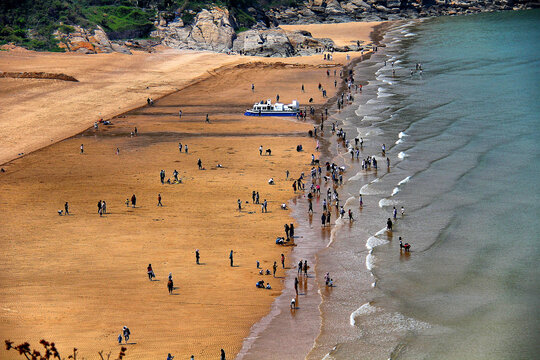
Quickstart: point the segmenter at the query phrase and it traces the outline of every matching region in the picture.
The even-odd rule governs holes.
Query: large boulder
[[[222,52],[229,51],[232,47],[236,34],[234,28],[235,21],[226,9],[215,7],[209,10],[204,9],[199,12],[193,21],[192,25],[187,25],[179,18],[174,21],[165,24],[161,22],[156,26],[156,30],[151,33],[151,36],[160,39],[163,44],[173,48],[184,49],[207,50]]]
[[[53,35],[60,41],[58,46],[69,52],[75,52],[88,54],[120,52],[130,54],[130,51],[126,48],[117,46],[111,42],[104,30],[98,26],[92,32],[79,26],[70,26],[71,31],[68,34],[57,30]]]
[[[217,51],[222,51],[231,49],[236,34],[234,30],[233,23],[228,10],[216,7],[209,10],[204,9],[197,14],[191,31],[188,37],[188,42],[193,42],[198,44],[199,46],[206,47],[210,50]]]
[[[284,30],[280,29],[271,29],[269,30],[251,30],[240,33],[233,44],[233,51],[242,54],[247,55],[269,57],[286,57],[294,55],[294,49]]]

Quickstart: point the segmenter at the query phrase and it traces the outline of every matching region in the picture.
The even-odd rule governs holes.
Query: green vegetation
[[[192,22],[197,12],[205,8],[216,6],[227,8],[236,19],[237,31],[246,31],[259,20],[268,21],[264,13],[269,7],[284,6],[295,6],[303,0],[184,0],[0,0],[0,45],[11,42],[33,50],[62,51],[53,35],[56,30],[67,34],[74,31],[73,25],[78,25],[91,30],[98,25],[102,27],[111,39],[130,38],[144,38],[149,36],[157,12],[166,12],[166,16],[170,21],[179,15],[186,24]]]

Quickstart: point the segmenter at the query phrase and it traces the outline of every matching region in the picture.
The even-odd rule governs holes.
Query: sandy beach
[[[315,107],[324,107],[326,100],[317,88],[319,82],[332,98],[336,77],[326,75],[327,69],[338,71],[346,62],[344,53],[336,54],[330,63],[318,56],[283,59],[265,59],[165,50],[157,54],[109,55],[40,54],[31,52],[0,53],[0,68],[4,71],[42,71],[67,74],[78,79],[79,83],[56,80],[1,79],[0,108],[5,109],[0,117],[0,162],[7,172],[0,174],[2,231],[0,238],[3,246],[0,282],[2,338],[37,345],[42,338],[55,342],[64,357],[75,346],[84,358],[98,358],[97,351],[118,353],[117,337],[125,325],[132,331],[126,358],[150,359],[165,358],[168,352],[179,358],[216,359],[222,347],[231,359],[238,353],[253,324],[267,314],[274,299],[281,293],[286,270],[281,267],[279,255],[284,254],[286,268],[295,266],[288,260],[292,246],[282,247],[274,244],[275,237],[283,235],[283,225],[294,221],[280,205],[303,193],[294,193],[291,184],[303,172],[309,176],[311,153],[316,155],[315,140],[307,135],[313,124],[292,118],[244,117],[241,113],[255,102],[277,97],[285,103],[297,99],[303,108],[311,97]],[[348,40],[335,34],[350,32],[350,24],[337,24],[331,30],[309,27],[314,36],[336,37],[336,42]],[[171,180],[173,169],[178,171],[182,184],[160,184],[159,172],[163,169]],[[353,37],[367,41],[374,24],[364,23]],[[268,213],[262,213],[260,205],[252,204],[251,191],[259,191],[261,201],[268,200]],[[264,271],[278,261],[277,277],[257,274],[256,260]],[[98,118],[111,119],[112,125],[89,128]],[[167,295],[167,275],[171,273],[175,284],[173,295]],[[107,213],[100,217],[96,205],[100,199],[107,202]],[[273,290],[257,289],[254,283],[261,279],[271,284]],[[156,274],[156,281],[149,281],[145,270],[150,262]],[[68,201],[70,216],[56,214]],[[136,193],[136,207],[126,206],[125,201]],[[16,359],[15,353],[2,350],[2,358]],[[153,106],[145,106],[147,96],[158,99]],[[201,266],[195,263],[195,249],[201,252]],[[189,145],[189,153],[178,151],[178,144]],[[234,267],[229,266],[229,250],[234,250]],[[260,146],[271,151],[271,156],[259,155]],[[157,207],[158,193],[162,198],[163,207]],[[196,160],[201,159],[204,170],[199,170]],[[237,199],[242,201],[242,211],[238,211]],[[17,154],[33,152],[15,160]],[[295,151],[300,143],[305,151]],[[136,126],[137,136],[130,135]],[[267,184],[272,177],[276,185]]]

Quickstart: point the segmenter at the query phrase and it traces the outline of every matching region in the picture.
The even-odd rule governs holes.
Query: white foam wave
[[[374,259],[372,254],[372,250],[370,250],[370,251],[366,257],[366,266],[367,270],[371,271],[373,267]]]
[[[385,233],[387,231],[386,227],[384,228],[383,228],[376,233],[375,236],[381,235]]]
[[[397,194],[398,192],[399,194],[400,189],[397,187],[395,187],[392,192],[391,196],[393,196]]]
[[[355,201],[355,197],[354,196],[350,196],[352,197],[349,197],[346,201],[344,205],[346,207],[348,206]]]
[[[371,99],[367,101],[366,104],[372,104],[379,103],[380,101],[375,99]]]
[[[397,184],[398,186],[406,183],[409,182],[409,181],[411,177],[412,176],[408,176],[402,180]]]
[[[378,204],[380,208],[382,208],[390,206],[394,206],[400,203],[396,200],[387,199],[385,198],[386,199],[381,199]]]
[[[370,185],[372,184],[366,184],[362,186],[360,190],[360,194],[365,195],[375,195],[382,194],[383,192],[379,190],[372,188],[374,187]]]
[[[418,34],[414,33],[407,33],[403,36],[406,37],[410,37],[415,36]]]
[[[398,135],[398,136],[400,139],[404,137],[409,136],[409,135],[404,132],[400,132]]]
[[[402,151],[402,153],[401,151],[398,155],[398,159],[399,158],[403,160],[404,158],[409,156],[409,155]]]
[[[366,248],[367,248],[370,250],[374,248],[375,247],[387,244],[389,241],[378,238],[374,236],[372,236],[367,240],[366,244]]]
[[[356,319],[358,316],[371,314],[375,313],[379,311],[379,309],[373,306],[369,303],[365,303],[356,310],[350,314],[350,322],[351,326],[355,326],[356,324]]]
[[[361,172],[356,173],[354,176],[353,176],[348,179],[348,181],[355,181],[360,180],[362,176],[363,176],[365,175]]]
[[[403,140],[402,139],[398,139],[395,143],[397,145],[403,143]]]

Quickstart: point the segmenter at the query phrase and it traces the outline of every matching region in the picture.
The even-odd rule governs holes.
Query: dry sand
[[[242,117],[242,111],[253,102],[278,95],[286,102],[296,98],[304,105],[311,96],[317,106],[326,102],[316,88],[320,81],[332,96],[334,78],[326,76],[320,56],[283,60],[303,66],[259,65],[223,70],[156,102],[155,106],[136,109],[112,120],[114,125],[93,129],[3,165],[7,172],[0,174],[1,242],[3,248],[0,272],[0,338],[35,344],[42,338],[55,342],[65,357],[73,346],[86,358],[96,358],[99,350],[118,352],[116,338],[125,324],[132,330],[127,359],[164,359],[169,351],[178,358],[217,359],[221,347],[233,358],[253,324],[266,314],[273,300],[280,292],[285,271],[279,267],[276,278],[257,275],[256,260],[266,269],[284,253],[287,259],[291,247],[275,246],[274,239],[283,233],[283,224],[292,222],[288,212],[278,208],[293,196],[292,182],[285,179],[285,169],[296,179],[302,171],[307,173],[315,142],[306,135],[312,125],[291,119]],[[1,156],[9,158],[14,149],[27,152],[45,144],[39,141],[66,137],[93,124],[99,101],[110,116],[146,99],[150,82],[154,98],[203,75],[208,68],[254,60],[211,54],[164,55],[170,60],[160,60],[158,55],[140,54],[139,63],[123,64],[124,55],[114,54],[107,58],[66,54],[25,54],[28,64],[15,54],[1,55],[0,60],[4,70],[62,72],[82,80],[75,85],[46,80],[0,79],[9,85],[0,95],[0,106],[9,108],[0,120],[3,147]],[[170,179],[175,168],[179,171],[183,184],[160,185],[159,170],[165,169]],[[250,204],[253,189],[269,202],[269,213],[262,213],[259,205]],[[101,217],[97,214],[97,200],[107,200],[108,215]],[[171,272],[175,282],[175,295],[167,295],[167,273]],[[255,289],[255,282],[262,278],[273,286],[272,290]],[[151,262],[159,280],[150,282],[145,272]],[[124,200],[136,193],[137,208],[125,207]],[[65,201],[69,201],[71,216],[57,216]],[[272,149],[272,156],[259,156],[258,145]],[[233,248],[237,267],[229,267],[228,252]],[[178,141],[189,145],[189,154],[178,152]],[[24,108],[41,113],[45,120],[37,121]],[[194,250],[199,248],[203,265],[195,265]],[[15,353],[1,350],[0,358],[16,359]],[[158,192],[162,194],[164,207],[156,207]],[[249,201],[239,213],[236,200]],[[198,170],[196,163],[200,157],[206,170]],[[344,54],[338,54],[333,63],[344,62]],[[295,152],[296,144],[302,144],[306,152]],[[80,117],[90,111],[95,115],[89,120]],[[134,127],[138,128],[139,136],[129,136]],[[203,122],[208,112],[212,123]],[[83,143],[85,150],[82,156],[78,147]],[[178,108],[183,110],[182,120],[178,118]],[[277,184],[267,185],[271,176]],[[299,92],[303,82],[307,93]],[[15,95],[22,103],[13,103]],[[56,98],[60,108],[51,103]]]

